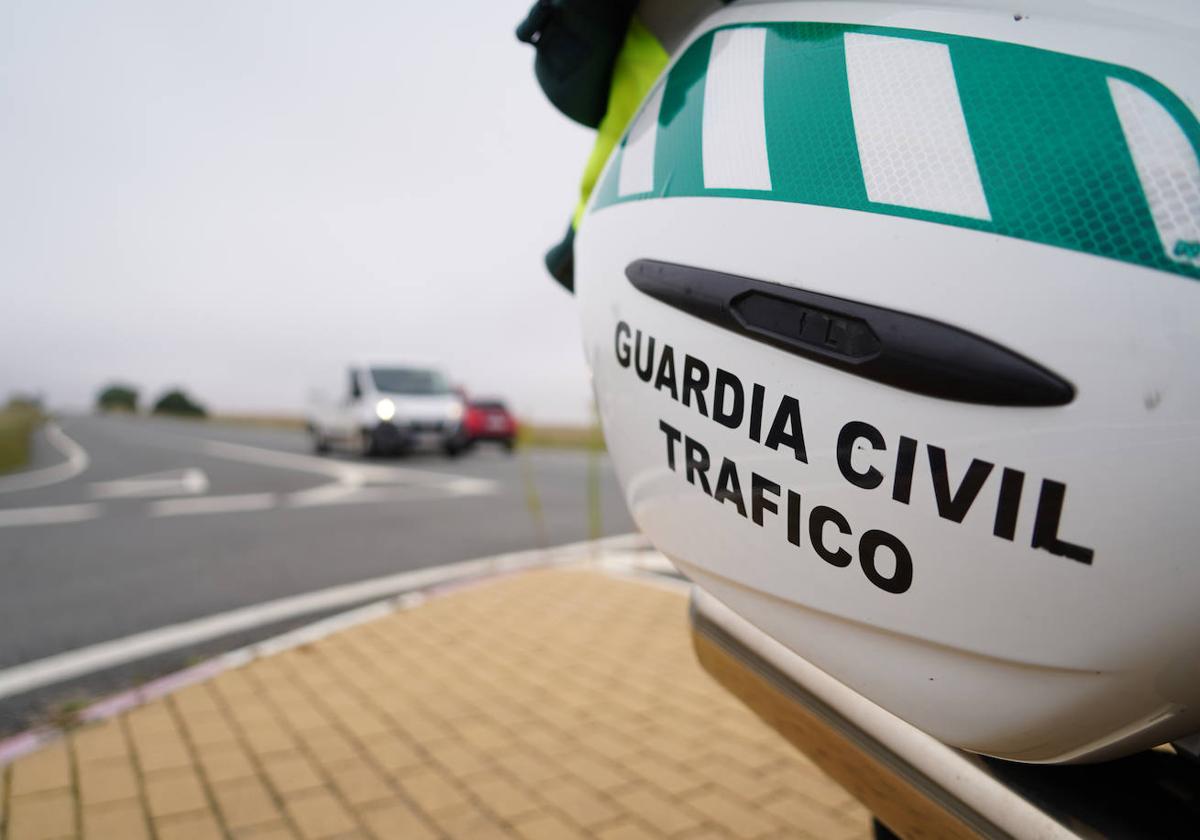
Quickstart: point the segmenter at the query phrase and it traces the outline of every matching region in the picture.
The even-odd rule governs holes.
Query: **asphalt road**
[[[433,454],[366,461],[355,456],[312,456],[306,436],[297,432],[195,422],[116,417],[68,417],[59,424],[68,439],[40,435],[30,471],[0,478],[0,681],[14,667],[158,628],[340,585],[493,554],[581,540],[589,536],[587,452],[535,450],[513,456],[486,447],[453,460]],[[181,667],[203,655],[253,642],[317,617],[307,614],[159,654],[151,658],[0,697],[0,732],[18,730],[63,698],[84,698]],[[616,534],[634,530],[607,458],[598,458],[601,533]],[[30,488],[39,479],[54,483]]]

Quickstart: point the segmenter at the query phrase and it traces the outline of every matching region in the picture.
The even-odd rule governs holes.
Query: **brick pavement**
[[[511,840],[612,840],[738,838],[847,838],[868,836],[868,816],[859,804],[708,678],[696,663],[690,645],[685,598],[681,593],[592,571],[571,569],[533,572],[488,581],[228,672],[102,722],[85,726],[0,771],[0,840],[230,838],[252,840],[340,838],[507,838]]]

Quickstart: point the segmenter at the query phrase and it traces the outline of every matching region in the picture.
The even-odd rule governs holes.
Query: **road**
[[[268,620],[219,638],[187,643],[153,656],[66,679],[48,678],[27,691],[3,690],[4,677],[50,657],[174,625],[345,584],[498,553],[576,541],[589,537],[588,456],[585,452],[536,450],[514,456],[484,448],[453,460],[434,454],[366,461],[355,456],[314,456],[304,435],[296,431],[147,418],[82,416],[62,418],[60,436],[52,430],[39,436],[30,470],[0,478],[0,733],[23,727],[65,698],[88,698],[181,667],[198,658],[265,638],[318,617],[320,610],[310,606],[283,620]],[[616,534],[634,530],[607,458],[598,457],[601,533]]]

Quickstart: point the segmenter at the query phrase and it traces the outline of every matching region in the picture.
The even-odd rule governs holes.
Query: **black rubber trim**
[[[625,275],[636,288],[657,300],[726,329],[844,371],[914,393],[967,403],[1024,407],[1065,405],[1073,400],[1076,390],[1066,379],[1015,352],[979,336],[932,319],[775,283],[643,258],[628,265]]]

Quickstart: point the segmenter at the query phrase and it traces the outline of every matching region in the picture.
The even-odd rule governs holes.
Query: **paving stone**
[[[274,722],[265,720],[243,727],[244,741],[248,748],[259,757],[264,757],[274,754],[296,750],[298,745],[294,738],[281,726]]]
[[[11,768],[11,796],[15,797],[29,794],[40,793],[69,788],[71,784],[70,762],[66,743],[61,741],[52,744],[38,751],[17,760]]]
[[[208,812],[199,812],[185,815],[155,820],[154,825],[158,840],[224,840],[224,836],[214,816]]]
[[[192,761],[190,753],[184,742],[174,733],[164,731],[157,735],[135,736],[134,741],[137,761],[143,773],[150,773],[158,771],[185,768],[191,766]]]
[[[489,774],[481,777],[469,784],[470,792],[503,820],[508,821],[539,810],[539,805],[528,792],[502,777]]]
[[[255,776],[258,772],[246,753],[237,743],[198,748],[197,753],[198,760],[207,780],[211,784],[236,780]]]
[[[126,719],[127,724],[135,738],[144,737],[150,737],[163,733],[177,733],[176,721],[163,701],[159,700],[137,708],[129,712]]]
[[[627,759],[623,764],[623,769],[636,777],[673,796],[678,796],[707,784],[703,778],[653,754],[643,754]]]
[[[198,776],[192,769],[176,771],[167,771],[150,774],[143,779],[148,809],[154,820],[208,808],[208,802]]]
[[[431,750],[431,757],[457,779],[488,770],[489,766],[486,756],[493,751],[487,750],[472,749],[462,744],[451,741],[437,743],[435,748]]]
[[[550,814],[544,814],[515,824],[514,829],[517,835],[524,840],[582,840],[585,835],[556,815]]]
[[[429,840],[437,836],[434,831],[417,813],[413,808],[397,797],[393,797],[390,801],[374,803],[361,809],[359,813],[360,818],[371,834],[380,840],[392,840],[392,838],[402,838],[414,840]]]
[[[84,808],[82,814],[83,840],[142,840],[149,837],[148,823],[140,800],[128,800],[123,802]]]
[[[639,786],[615,795],[615,800],[627,813],[635,815],[664,834],[676,834],[698,826],[701,820],[697,814],[674,799],[648,786]]]
[[[139,797],[138,782],[132,765],[128,759],[111,759],[104,761],[83,763],[78,768],[78,780],[81,803],[85,806],[96,805]]]
[[[84,763],[128,756],[129,747],[119,720],[114,719],[87,725],[74,733],[72,737],[72,744],[77,762]]]
[[[610,791],[627,785],[631,777],[618,769],[620,765],[581,753],[563,758],[559,763],[567,772],[588,786],[603,791]]]
[[[741,838],[751,838],[765,835],[778,827],[776,823],[765,818],[760,811],[721,790],[707,790],[697,794],[694,794],[686,799],[687,804],[721,827],[728,829],[735,836]]]
[[[571,820],[581,827],[588,828],[613,819],[620,815],[613,802],[605,798],[601,794],[574,781],[557,780],[538,787],[537,795],[564,814]]]
[[[53,840],[74,835],[76,831],[74,801],[69,791],[56,791],[51,793],[42,793],[11,797],[9,803],[9,815],[8,840]]]
[[[386,770],[394,772],[408,768],[421,766],[424,762],[424,758],[411,744],[408,740],[396,735],[386,735],[381,737],[369,739],[364,744],[366,750],[379,765]]]
[[[316,757],[317,761],[326,766],[358,756],[358,749],[353,742],[334,728],[328,726],[324,726],[297,733],[299,740],[303,743],[310,754]]]
[[[249,828],[234,830],[231,834],[235,840],[294,840],[297,836],[293,830],[284,822],[279,822],[263,825],[257,825]]]
[[[281,815],[266,787],[256,777],[213,785],[211,789],[225,825],[232,829],[243,829],[258,825],[269,824],[281,820]]]
[[[488,838],[512,840],[608,840],[746,838],[850,840],[869,836],[868,815],[857,802],[709,679],[692,655],[684,598],[677,594],[588,572],[562,570],[515,575],[455,593],[193,685],[102,724],[90,724],[13,765],[6,840],[56,840],[75,832],[73,796],[80,802],[83,838],[146,838],[152,813],[157,840],[227,836],[228,840],[260,840]]]
[[[274,790],[281,796],[321,787],[323,783],[310,761],[301,754],[293,753],[273,757],[263,760],[262,766]]]
[[[256,694],[256,687],[247,679],[245,667],[224,672],[215,677],[209,684],[224,701],[235,703]]]
[[[191,742],[198,747],[203,746],[214,746],[237,742],[237,736],[233,728],[219,712],[204,711],[186,715],[186,731]]]
[[[623,821],[617,824],[604,828],[596,833],[598,840],[658,840],[662,835],[648,830],[643,826],[637,823],[629,821]]]
[[[785,826],[803,832],[812,838],[826,838],[830,840],[857,837],[869,830],[869,820],[865,815],[843,816],[813,800],[792,792],[787,792],[763,804],[762,810],[774,816]]]
[[[332,795],[324,790],[286,800],[285,806],[290,817],[306,840],[321,840],[350,832],[356,829],[356,823],[344,806]]]
[[[405,773],[395,777],[407,795],[420,807],[428,813],[434,813],[440,810],[463,807],[469,802],[462,788],[450,778],[442,773],[431,769],[424,769]]]
[[[341,794],[344,800],[355,807],[392,798],[396,793],[386,779],[366,762],[356,757],[328,766],[328,772],[333,784]]]
[[[179,714],[191,720],[199,715],[212,714],[220,714],[220,708],[208,685],[203,683],[185,687],[171,695],[170,699]]]
[[[330,718],[308,702],[294,702],[285,704],[280,704],[276,707],[280,715],[287,723],[292,730],[301,734],[308,731],[328,728],[330,724]]]
[[[777,776],[764,776],[748,770],[736,761],[721,755],[711,755],[700,761],[693,763],[689,768],[716,786],[721,788],[747,802],[754,802],[773,795],[780,789],[781,781]]]
[[[473,806],[432,815],[431,820],[444,835],[455,840],[514,840],[515,836],[503,823],[498,823],[493,816]]]

